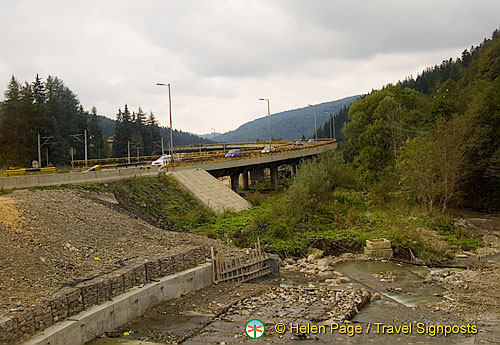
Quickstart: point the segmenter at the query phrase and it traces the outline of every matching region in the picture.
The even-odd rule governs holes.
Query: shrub
[[[345,164],[344,160],[341,153],[336,151],[329,151],[316,158],[303,162],[300,166],[296,176],[287,192],[288,204],[295,211],[297,215],[303,218],[317,210],[321,203],[326,201],[330,198],[330,194],[336,187],[355,188],[358,184],[358,180],[354,171],[350,165]]]

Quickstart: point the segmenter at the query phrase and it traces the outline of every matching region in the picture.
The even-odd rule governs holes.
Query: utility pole
[[[163,137],[161,137],[161,147],[162,155],[164,155],[164,144]]]
[[[48,145],[53,144],[57,143],[56,142],[52,142],[49,140],[53,139],[53,136],[41,137],[39,133],[38,135],[38,151],[39,165],[40,169],[43,165],[42,166],[41,155],[41,147],[43,146],[47,146],[46,149],[46,163],[48,167]],[[43,142],[41,141],[42,139],[43,141]]]
[[[270,114],[270,100],[267,98],[259,98],[259,100],[267,101],[268,119],[269,138],[269,148],[272,149],[272,144],[271,131]]]
[[[166,84],[162,83],[156,83],[156,85],[161,86],[167,86],[168,88],[169,103],[169,107],[170,127],[170,154],[173,158],[173,136],[172,119],[171,100],[171,87],[170,83]]]
[[[127,147],[128,153],[127,158],[128,156],[128,162],[130,165],[131,161],[131,149],[137,148],[137,161],[139,161],[139,152],[140,146],[139,148],[139,143],[135,143],[132,147],[130,144],[130,140],[128,140],[127,143]]]
[[[85,166],[89,165],[87,164],[88,158],[87,135],[87,130],[84,130],[84,138],[85,154]]]
[[[39,168],[43,167],[42,166],[41,159],[41,144],[40,135],[38,132],[38,156]]]
[[[317,112],[315,108],[315,137],[316,143],[318,139],[317,134]]]
[[[315,123],[314,121],[315,125],[314,124],[315,131],[315,138],[316,142],[318,140],[317,133],[317,111],[315,107],[314,112],[314,117]],[[308,105],[308,106],[313,107],[313,105],[309,104]]]
[[[169,109],[170,127],[170,149],[171,159],[173,163],[173,130],[172,119],[171,100],[171,88],[170,83],[168,83],[168,87],[169,103]]]
[[[70,136],[77,140],[83,144],[84,144],[85,165],[86,166],[87,166],[88,160],[88,154],[87,133],[87,129],[86,131],[85,129],[83,134],[74,134]],[[79,137],[83,135],[84,137],[84,139],[83,140]]]
[[[128,156],[128,164],[130,164],[130,142],[128,139],[127,143],[128,153],[127,158]]]
[[[335,122],[333,121],[332,120],[333,126],[334,139],[336,139],[336,133]]]
[[[330,139],[331,139],[333,138],[332,134],[333,122],[333,117],[331,113],[330,120],[331,122],[329,128],[330,126]]]

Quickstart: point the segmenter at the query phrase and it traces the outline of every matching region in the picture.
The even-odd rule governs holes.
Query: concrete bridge
[[[193,169],[197,168],[205,170],[215,177],[230,176],[231,180],[231,187],[234,191],[238,191],[240,175],[242,177],[243,189],[247,189],[249,185],[249,181],[254,182],[263,178],[264,173],[264,169],[269,169],[271,178],[271,189],[277,190],[278,170],[279,166],[287,165],[291,166],[294,173],[299,162],[303,159],[317,155],[322,152],[336,148],[336,141],[324,141],[315,145],[282,149],[266,154],[252,152],[241,157],[236,157],[228,159],[217,159],[205,161],[186,161],[185,164],[173,165],[175,166],[167,165],[161,169],[167,172],[180,171],[184,169]]]
[[[155,177],[162,173],[170,174],[189,192],[207,207],[218,213],[226,211],[240,211],[252,206],[238,194],[240,175],[243,189],[247,189],[250,183],[263,179],[265,169],[269,169],[271,180],[271,189],[276,190],[278,183],[278,167],[286,165],[291,166],[293,173],[301,160],[315,156],[322,152],[336,148],[336,141],[322,141],[313,145],[296,146],[290,145],[283,146],[268,154],[261,154],[259,150],[246,149],[240,157],[225,157],[225,152],[209,152],[201,154],[186,154],[181,161],[167,164],[160,168],[149,165],[138,167],[129,167],[81,172],[45,174],[4,177],[0,177],[0,188],[4,190],[23,189],[44,186],[53,186],[69,184],[84,184],[101,183],[138,177]],[[216,177],[230,176],[231,182],[231,189],[227,188]]]

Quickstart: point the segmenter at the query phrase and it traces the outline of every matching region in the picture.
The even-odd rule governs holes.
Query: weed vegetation
[[[459,248],[469,250],[479,247],[480,243],[466,236],[464,232],[453,224],[452,217],[409,202],[398,195],[379,191],[365,191],[361,185],[354,170],[344,162],[341,153],[329,152],[317,158],[304,162],[286,192],[272,195],[257,192],[249,199],[253,201],[255,206],[251,209],[236,214],[228,213],[191,230],[200,234],[230,242],[243,247],[252,246],[258,237],[267,246],[267,250],[284,256],[288,255],[303,256],[311,245],[322,243],[323,249],[333,250],[341,246],[356,252],[361,252],[367,239],[382,238],[391,239],[395,255],[405,258],[414,256],[426,261],[440,260],[452,258],[454,250]]]
[[[191,229],[207,223],[213,223],[215,219],[215,214],[211,211],[205,208],[193,197],[187,192],[181,188],[175,179],[169,176],[162,176],[158,178],[136,178],[115,182],[109,185],[109,189],[124,196],[160,221],[167,223],[173,223],[179,226]]]

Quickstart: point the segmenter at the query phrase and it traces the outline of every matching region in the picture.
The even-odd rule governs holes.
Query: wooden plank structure
[[[215,284],[223,282],[245,282],[265,276],[271,273],[271,268],[266,262],[268,257],[261,247],[259,238],[253,249],[239,250],[233,250],[223,246],[219,243],[215,249],[211,246],[211,253],[213,265],[213,280]]]

